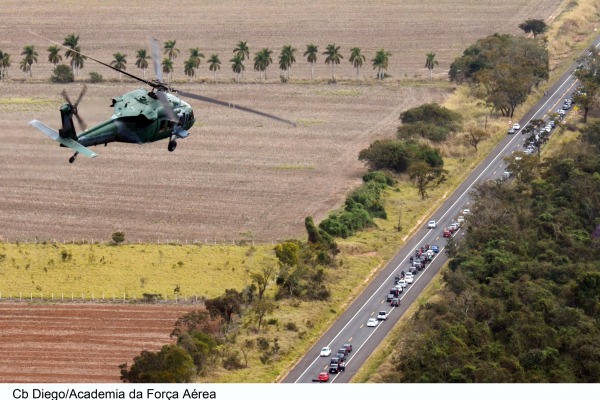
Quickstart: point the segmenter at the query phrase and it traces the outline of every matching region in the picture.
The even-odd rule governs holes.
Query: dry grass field
[[[422,103],[442,100],[447,92],[439,81],[428,88],[395,80],[379,86],[370,78],[354,83],[354,71],[347,60],[350,47],[359,46],[367,57],[362,73],[371,75],[370,58],[379,47],[392,52],[388,73],[394,78],[425,76],[424,53],[435,50],[440,64],[435,71],[443,75],[449,64],[470,42],[496,31],[518,33],[517,24],[528,18],[547,18],[555,11],[561,0],[521,0],[464,2],[429,0],[417,2],[377,1],[366,3],[358,0],[325,2],[257,1],[252,3],[180,1],[176,3],[118,2],[42,1],[27,3],[12,0],[3,2],[0,19],[12,22],[0,28],[0,49],[13,55],[8,82],[0,82],[0,234],[3,238],[108,240],[112,231],[123,230],[129,240],[213,240],[248,238],[266,241],[302,234],[304,216],[313,215],[318,221],[343,200],[343,195],[357,184],[364,167],[357,160],[357,152],[377,136],[393,134],[399,112]],[[27,31],[31,30],[59,41],[72,32],[79,34],[82,51],[109,62],[117,50],[128,55],[128,71],[142,75],[134,65],[136,49],[147,46],[149,36],[176,40],[181,52],[175,63],[174,80],[179,88],[258,108],[299,122],[295,129],[242,113],[193,102],[198,120],[189,139],[182,141],[175,153],[168,153],[164,142],[142,146],[116,145],[98,149],[98,159],[79,159],[74,166],[66,163],[70,154],[26,124],[32,117],[58,128],[61,86],[45,83],[52,71],[45,49],[50,45]],[[237,41],[247,39],[251,53],[265,46],[274,49],[274,64],[269,70],[269,83],[261,85],[249,62],[241,85],[231,84],[233,77],[228,60]],[[109,98],[140,86],[136,82],[92,84],[79,110],[90,126],[110,117]],[[343,81],[335,86],[325,83],[330,72],[320,55],[316,69],[317,83],[308,83],[311,69],[302,56],[306,43],[318,44],[321,52],[328,43],[340,44],[344,59],[335,72]],[[196,82],[188,83],[181,70],[189,48],[199,46],[206,56],[218,52],[223,63],[218,84],[201,83],[212,78],[205,63],[201,65]],[[292,74],[295,84],[277,84],[276,57],[281,46],[291,42],[299,52]],[[18,69],[21,48],[33,43],[40,54],[31,79]],[[99,71],[107,79],[116,79],[118,74],[87,61],[79,79],[86,79],[90,71]],[[73,97],[80,91],[81,83],[66,86]]]

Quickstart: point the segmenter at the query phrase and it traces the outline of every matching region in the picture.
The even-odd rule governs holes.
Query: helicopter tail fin
[[[93,158],[97,156],[97,154],[82,145],[76,141],[69,138],[65,138],[60,136],[59,132],[49,127],[41,122],[37,120],[32,120],[28,123],[55,141],[58,142],[63,146],[68,147],[80,153],[87,157]]]

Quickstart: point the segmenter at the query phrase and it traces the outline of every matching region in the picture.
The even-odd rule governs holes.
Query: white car
[[[405,280],[408,284],[412,284],[414,280],[413,275],[412,277],[412,273],[410,276],[405,276]]]
[[[437,224],[435,220],[432,220],[428,222],[428,227],[429,229],[433,229],[437,227]]]
[[[399,286],[403,288],[407,286],[406,280],[405,278],[398,280],[397,286]]]
[[[327,357],[331,355],[331,351],[332,352],[330,347],[326,346],[327,347],[323,347],[320,353],[320,356],[323,357]]]
[[[378,326],[379,321],[375,318],[369,318],[369,319],[366,325],[368,327],[374,327]]]
[[[519,123],[515,123],[512,128],[515,132],[521,129],[521,127]]]
[[[399,282],[401,281],[398,282],[394,288],[395,289],[399,291],[401,294],[403,291],[404,287],[406,287],[405,279],[404,281],[403,279],[404,285],[403,287],[403,284]]]
[[[460,224],[463,224],[465,220],[464,216],[463,215],[459,215],[457,218],[457,222]]]
[[[470,215],[471,213],[470,209],[464,209],[460,212],[464,215]]]
[[[380,320],[386,320],[388,315],[389,314],[385,311],[380,311],[378,314],[377,319]]]

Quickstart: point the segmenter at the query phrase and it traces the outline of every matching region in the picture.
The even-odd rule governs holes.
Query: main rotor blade
[[[112,66],[101,61],[86,55],[71,48],[63,45],[50,39],[37,34],[32,31],[28,31],[32,34],[70,51],[80,55],[96,62],[109,68],[121,73],[134,79],[147,84],[154,87],[152,83],[144,79],[131,74],[125,71],[116,68]]]
[[[177,94],[182,96],[187,97],[206,102],[223,106],[247,112],[251,113],[279,121],[290,125],[296,128],[296,123],[280,117],[260,111],[256,110],[246,107],[227,102],[196,94],[178,90]]]
[[[80,93],[78,98],[74,105],[76,108],[80,102],[87,91],[87,85],[84,84],[81,92]]]
[[[176,123],[179,121],[179,120],[171,107],[170,103],[169,103],[165,93],[162,91],[157,91],[156,94],[164,109],[165,109],[170,120]]]
[[[152,53],[152,58],[154,66],[156,79],[160,82],[163,82],[162,71],[160,63],[160,56],[158,48],[158,40],[153,38],[151,41]]]

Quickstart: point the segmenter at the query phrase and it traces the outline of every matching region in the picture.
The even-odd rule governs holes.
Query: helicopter
[[[177,146],[177,140],[189,137],[189,129],[194,125],[195,119],[192,107],[177,96],[186,97],[251,113],[272,119],[296,127],[295,123],[277,116],[242,106],[193,93],[177,90],[164,83],[160,66],[157,39],[152,40],[152,56],[156,79],[147,80],[121,70],[48,39],[44,39],[150,86],[151,90],[139,88],[112,99],[113,114],[111,118],[89,129],[79,114],[78,107],[87,90],[85,84],[74,104],[63,89],[62,96],[67,102],[60,107],[62,128],[57,131],[37,120],[32,120],[28,123],[61,145],[76,151],[68,160],[72,164],[79,154],[92,158],[98,155],[88,147],[115,142],[141,144],[148,143],[168,138],[168,151],[173,152]],[[73,115],[83,131],[77,135],[73,121]]]

